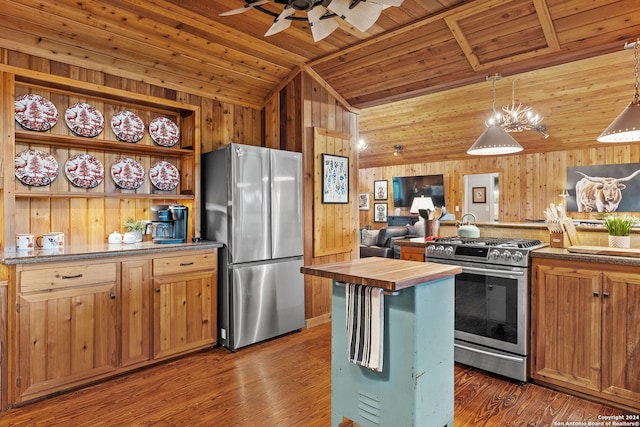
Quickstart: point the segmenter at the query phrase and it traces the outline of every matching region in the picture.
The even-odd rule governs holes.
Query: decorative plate
[[[116,137],[121,141],[133,143],[140,141],[144,135],[144,129],[145,127],[143,121],[135,113],[128,111],[120,111],[111,118],[111,127]]]
[[[65,164],[65,173],[68,179],[74,186],[82,188],[93,188],[99,185],[104,180],[104,166],[98,159],[93,156],[86,154],[76,154],[68,159]]]
[[[38,150],[27,149],[19,153],[15,158],[15,176],[24,184],[32,186],[44,186],[48,185],[57,177],[59,172],[58,168],[58,164],[56,160],[51,154]]]
[[[86,137],[94,137],[100,134],[104,128],[104,116],[94,107],[85,103],[76,103],[67,108],[65,115],[65,121],[70,130],[76,135]]]
[[[48,131],[57,123],[58,117],[58,112],[54,104],[49,100],[41,96],[34,94],[27,94],[17,97],[14,102],[15,119],[20,125],[26,129],[38,131]]]
[[[170,191],[176,188],[180,180],[180,175],[178,169],[170,163],[165,161],[159,161],[152,165],[149,171],[149,176],[153,185],[160,190]]]
[[[121,158],[111,166],[111,175],[115,183],[121,188],[130,190],[139,188],[144,181],[144,169],[140,163],[130,158]]]
[[[153,140],[159,145],[167,147],[171,147],[177,144],[179,140],[179,129],[175,122],[165,117],[157,117],[149,123],[149,132]]]

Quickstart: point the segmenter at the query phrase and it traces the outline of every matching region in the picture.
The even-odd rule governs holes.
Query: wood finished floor
[[[330,324],[325,324],[273,340],[242,349],[235,353],[219,348],[141,370],[116,379],[10,410],[0,415],[0,426],[238,426],[281,427],[285,426],[326,427],[330,425]],[[622,411],[531,384],[508,381],[464,366],[455,365],[455,426],[553,426],[555,422],[580,422],[597,421],[598,415],[625,414]]]

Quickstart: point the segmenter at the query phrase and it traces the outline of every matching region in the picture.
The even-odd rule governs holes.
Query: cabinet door
[[[121,366],[128,366],[147,361],[151,359],[151,288],[150,260],[141,260],[139,261],[128,261],[122,263],[122,278],[121,282],[122,292],[121,303],[122,309]]]
[[[89,379],[117,370],[116,339],[116,285],[108,284],[74,288],[52,292],[19,296],[17,377],[14,383],[16,390],[13,402],[27,400],[84,383]]]
[[[216,316],[217,294],[217,280],[215,271],[204,271],[204,272],[155,277],[153,281],[154,292],[153,303],[154,312],[153,317],[154,326],[153,353],[154,358],[162,358],[195,349],[215,344],[217,340],[217,321]]]
[[[581,391],[598,391],[600,386],[601,342],[601,308],[600,291],[601,273],[596,271],[545,265],[536,265],[536,276],[532,289],[532,327],[535,331],[534,356],[532,377]]]
[[[418,248],[402,246],[400,248],[400,259],[405,260],[424,262],[425,260],[425,248]]]
[[[603,369],[602,388],[603,392],[615,396],[616,400],[629,399],[628,404],[640,409],[640,343],[640,278],[637,274],[609,273],[604,273],[603,288]]]

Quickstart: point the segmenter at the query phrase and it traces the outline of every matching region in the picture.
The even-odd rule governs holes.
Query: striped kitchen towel
[[[349,361],[378,372],[382,372],[383,366],[384,320],[384,296],[382,288],[348,283],[346,287],[346,305],[347,349]]]

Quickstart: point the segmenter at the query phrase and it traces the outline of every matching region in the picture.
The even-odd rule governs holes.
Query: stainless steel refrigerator
[[[300,269],[303,263],[302,170],[302,157],[299,153],[238,144],[230,144],[218,150],[203,154],[201,167],[202,185],[202,234],[205,239],[218,241],[226,245],[220,250],[219,295],[219,343],[232,350],[287,333],[304,327],[304,282]]]

